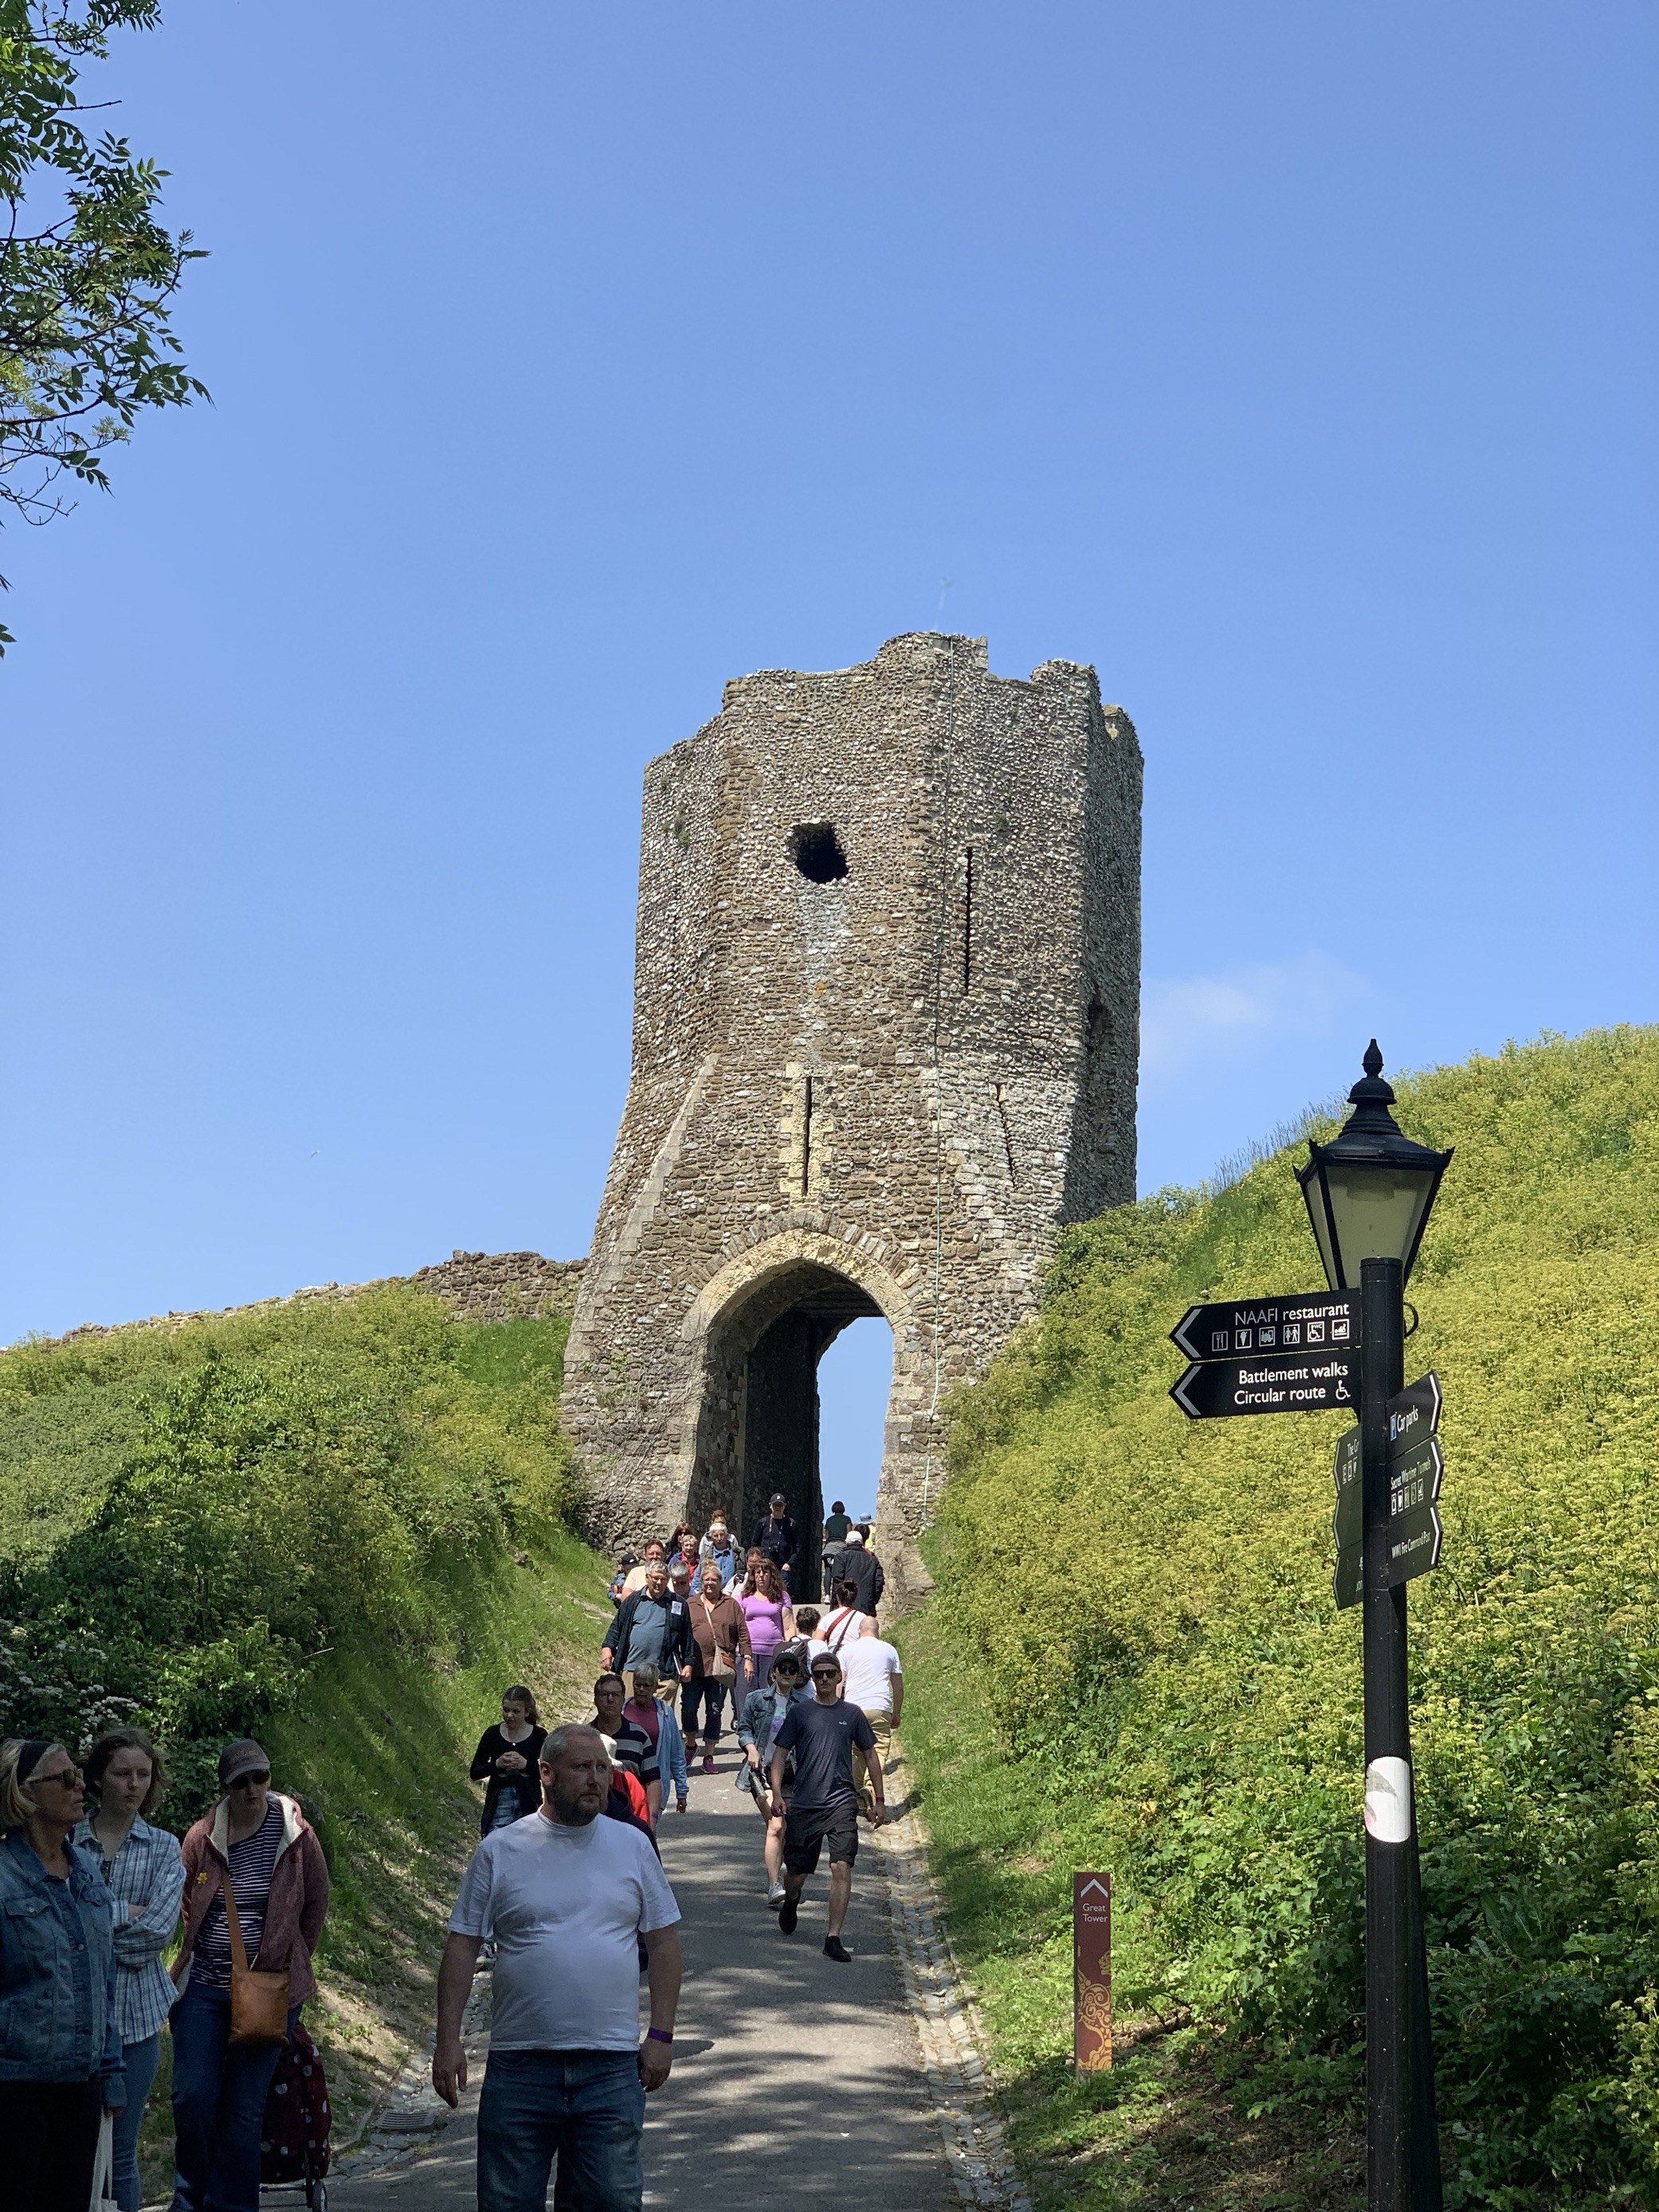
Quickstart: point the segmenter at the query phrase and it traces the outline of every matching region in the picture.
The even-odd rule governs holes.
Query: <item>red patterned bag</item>
[[[330,2160],[331,2113],[321,2059],[303,2025],[296,2022],[292,2036],[281,2052],[265,2107],[262,2132],[260,2179],[264,2185],[307,2183],[326,2175]]]

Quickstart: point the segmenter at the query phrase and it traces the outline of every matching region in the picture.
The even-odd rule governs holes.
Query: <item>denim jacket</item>
[[[736,1726],[739,1746],[746,1751],[751,1745],[760,1752],[763,1774],[769,1768],[775,1692],[769,1686],[751,1692],[744,1702]],[[798,1705],[813,1702],[815,1692],[804,1685],[790,1693],[787,1710]],[[787,1755],[785,1783],[793,1780],[793,1752]]]
[[[112,1900],[92,1857],[78,1845],[66,1845],[70,1871],[66,1882],[49,1876],[21,1828],[0,1840],[0,2081],[76,2082],[101,2076],[106,2106],[118,2108],[124,2101],[124,2054],[117,2015]]]

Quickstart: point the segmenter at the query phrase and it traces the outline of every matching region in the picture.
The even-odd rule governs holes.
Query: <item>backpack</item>
[[[264,2111],[260,2146],[260,2180],[264,2185],[308,2183],[328,2173],[331,2118],[320,2056],[304,2026],[296,2021],[291,2037],[280,2052]]]

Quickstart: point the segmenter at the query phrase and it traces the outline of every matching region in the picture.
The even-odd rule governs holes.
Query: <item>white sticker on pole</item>
[[[1364,1798],[1364,1824],[1369,1833],[1382,1844],[1404,1844],[1409,1840],[1413,1819],[1411,1772],[1408,1762],[1397,1757],[1382,1757],[1370,1762],[1366,1769]]]

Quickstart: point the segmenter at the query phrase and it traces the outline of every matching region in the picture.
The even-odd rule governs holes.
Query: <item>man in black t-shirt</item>
[[[786,1818],[784,1842],[785,1898],[778,1917],[781,1932],[790,1935],[797,1925],[799,1900],[807,1876],[816,1870],[823,1842],[830,1844],[830,1873],[825,1954],[840,1964],[851,1960],[840,1936],[850,1898],[852,1867],[856,1856],[858,1804],[853,1779],[852,1753],[854,1745],[867,1753],[873,1748],[874,1735],[864,1711],[841,1700],[841,1662],[825,1650],[813,1658],[811,1671],[815,1701],[790,1707],[774,1739],[771,1779],[775,1802],[781,1798],[786,1759],[793,1751],[794,1785]],[[885,1815],[878,1761],[868,1761],[875,1791],[872,1826],[880,1826]]]

